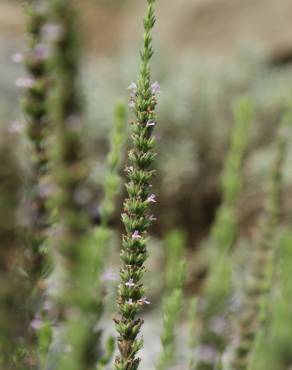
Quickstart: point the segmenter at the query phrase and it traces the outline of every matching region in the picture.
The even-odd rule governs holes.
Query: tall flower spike
[[[175,281],[173,281],[173,285],[170,290],[168,294],[165,298],[163,316],[163,328],[161,338],[162,350],[159,357],[155,370],[166,370],[170,368],[175,363],[176,359],[176,351],[177,347],[176,338],[176,325],[179,320],[180,313],[182,309],[183,305],[183,286],[185,281],[186,275],[186,266],[185,262],[182,258],[178,263],[176,270],[177,273],[175,277]]]
[[[103,309],[103,302],[102,302],[104,287],[103,283],[106,280],[117,280],[117,278],[112,274],[105,272],[101,274],[107,262],[109,254],[109,246],[112,234],[109,224],[110,219],[115,209],[115,198],[121,189],[122,179],[119,173],[125,148],[127,128],[127,118],[126,105],[121,102],[116,105],[114,115],[114,125],[110,135],[110,150],[107,159],[107,170],[104,179],[103,187],[104,191],[104,197],[100,205],[100,224],[95,231],[95,243],[98,247],[98,257],[96,258],[97,262],[95,268],[96,271],[95,280],[96,291],[100,297],[100,302],[101,312]],[[103,370],[108,363],[112,360],[112,356],[115,348],[115,338],[111,336],[107,339],[107,344],[104,352],[103,358],[100,359],[97,370]],[[98,315],[96,325],[99,329],[99,323],[100,315]],[[131,280],[127,283],[131,284]]]
[[[288,112],[284,117],[281,123],[279,136],[276,140],[276,145],[275,158],[271,170],[269,185],[269,189],[267,197],[264,217],[259,225],[260,229],[260,235],[255,244],[253,258],[248,273],[248,280],[246,285],[242,312],[238,320],[238,326],[236,332],[238,339],[229,365],[231,370],[246,370],[250,369],[251,352],[252,352],[256,336],[262,325],[262,313],[267,303],[267,296],[271,282],[271,272],[274,268],[275,260],[275,236],[281,213],[281,199],[283,184],[283,169],[288,143],[285,126],[290,124],[291,120],[291,112]]]
[[[50,52],[49,45],[43,40],[43,29],[48,19],[48,8],[43,0],[29,1],[26,9],[28,50],[24,55],[16,54],[13,59],[16,63],[23,63],[27,71],[27,77],[17,79],[16,84],[23,89],[22,108],[25,115],[27,135],[31,145],[31,156],[30,160],[32,169],[29,181],[30,189],[29,220],[27,230],[27,246],[25,255],[27,256],[25,268],[32,287],[32,295],[27,302],[31,321],[41,309],[46,291],[44,281],[48,274],[51,264],[51,260],[47,244],[47,237],[50,221],[50,214],[47,204],[53,189],[50,176],[48,154],[48,149],[50,133],[50,127],[48,113],[49,71]],[[40,339],[40,331],[31,330],[31,356],[35,356],[34,352],[39,354],[38,361],[42,356],[38,343]]]
[[[49,4],[53,23],[44,30],[46,36],[52,44],[53,50],[52,64],[53,68],[53,92],[50,104],[55,139],[52,156],[52,168],[58,189],[55,199],[56,219],[58,230],[52,238],[57,268],[52,278],[57,275],[57,292],[53,292],[60,315],[59,325],[64,329],[59,332],[62,337],[57,339],[63,344],[55,365],[56,370],[94,370],[101,356],[100,349],[100,331],[94,329],[101,314],[100,297],[97,293],[95,283],[95,277],[97,253],[93,243],[89,214],[87,208],[89,195],[87,158],[85,154],[83,139],[83,118],[82,99],[79,82],[79,35],[77,25],[77,16],[74,2],[70,0],[51,0]],[[58,274],[58,269],[62,271],[61,278]]]
[[[27,133],[32,146],[33,175],[32,184],[32,220],[30,221],[29,240],[30,244],[29,263],[28,269],[30,278],[35,285],[42,286],[42,284],[38,284],[44,277],[45,270],[47,267],[47,256],[45,251],[46,233],[48,227],[49,219],[46,203],[49,194],[42,189],[49,188],[48,179],[48,139],[49,123],[47,106],[48,86],[49,82],[48,73],[49,46],[42,40],[42,31],[47,19],[47,10],[43,1],[38,1],[31,1],[27,8],[27,19],[28,51],[22,59],[29,76],[18,80],[19,85],[25,88],[22,104],[23,109],[26,116],[27,126]]]
[[[214,249],[208,252],[214,252],[210,256],[209,274],[206,279],[206,284],[198,305],[198,317],[200,324],[198,328],[198,344],[197,359],[194,370],[213,370],[221,360],[221,356],[227,344],[225,333],[223,331],[217,332],[212,323],[222,319],[226,305],[226,300],[230,294],[231,280],[231,271],[230,250],[235,240],[237,229],[236,203],[240,194],[242,182],[241,170],[248,143],[249,136],[248,134],[253,115],[253,105],[250,99],[241,97],[234,106],[234,115],[235,121],[232,133],[230,150],[227,157],[223,171],[222,182],[223,202],[217,213],[215,221],[211,231],[210,246]]]
[[[154,5],[155,0],[147,0],[148,5],[144,21],[144,45],[141,55],[141,62],[140,73],[137,84],[133,83],[128,87],[132,90],[131,103],[136,119],[133,125],[132,143],[133,147],[128,154],[131,165],[127,170],[128,182],[126,186],[129,197],[124,201],[124,211],[122,218],[125,228],[125,232],[123,236],[121,257],[122,265],[120,271],[121,281],[119,285],[117,302],[120,315],[115,321],[118,334],[118,346],[120,354],[116,357],[115,364],[116,370],[138,370],[140,359],[136,356],[143,344],[138,335],[143,322],[141,318],[137,317],[142,307],[149,303],[144,297],[145,290],[142,283],[144,272],[144,263],[147,257],[146,240],[147,231],[152,222],[152,218],[149,213],[149,203],[155,201],[155,197],[150,194],[150,182],[153,172],[149,168],[153,162],[155,155],[153,148],[155,141],[152,135],[154,125],[147,125],[147,122],[156,122],[155,108],[157,103],[156,92],[151,84],[151,76],[150,63],[153,53],[151,32],[155,24]]]

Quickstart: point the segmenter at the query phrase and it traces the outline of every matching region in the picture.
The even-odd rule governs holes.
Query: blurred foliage
[[[189,245],[195,245],[206,233],[215,216],[216,209],[220,202],[220,172],[228,149],[228,137],[232,124],[231,104],[238,95],[245,94],[250,96],[256,107],[255,123],[252,128],[252,139],[245,169],[247,186],[244,194],[250,196],[262,192],[261,184],[266,172],[268,160],[270,156],[270,144],[273,138],[277,121],[284,110],[292,81],[291,67],[271,67],[261,53],[250,51],[243,51],[233,61],[220,64],[201,59],[194,51],[174,60],[171,54],[156,55],[154,77],[161,82],[162,92],[159,97],[159,124],[157,128],[158,148],[157,176],[154,185],[157,190],[160,207],[156,211],[158,221],[154,227],[155,232],[159,234],[178,226],[187,232]],[[138,69],[135,56],[131,53],[111,58],[92,59],[88,57],[83,64],[83,85],[87,102],[87,148],[91,155],[91,176],[99,185],[100,191],[106,170],[105,160],[108,149],[108,135],[112,125],[111,109],[119,98],[126,95],[125,86],[135,79]],[[22,72],[20,67],[7,62],[9,55],[9,49],[7,45],[2,49],[5,56],[2,60],[3,68],[0,69],[1,89],[4,98],[1,116],[6,120],[18,119],[18,113],[14,103],[16,96],[16,91],[11,81]],[[252,223],[255,205],[247,201],[241,207],[240,218],[247,222],[247,226]],[[121,209],[122,197],[117,208]],[[114,221],[118,223],[118,213]],[[101,161],[94,160],[98,156]]]
[[[176,273],[175,277],[177,278],[172,282],[172,286],[169,292],[166,296],[164,300],[163,325],[162,333],[161,338],[162,350],[159,357],[158,362],[156,366],[156,370],[167,370],[175,361],[177,353],[176,333],[176,329],[178,325],[179,315],[182,309],[183,305],[183,295],[182,291],[185,280],[186,274],[186,263],[182,260],[177,260]]]
[[[179,315],[183,305],[184,264],[179,262],[186,252],[185,247],[197,247],[203,239],[202,248],[209,246],[213,273],[212,288],[215,298],[211,299],[210,312],[217,313],[218,307],[237,313],[243,296],[242,282],[249,273],[245,267],[250,260],[251,239],[261,231],[255,220],[261,211],[273,152],[273,144],[279,120],[287,105],[287,99],[291,99],[292,66],[278,67],[272,66],[263,54],[253,51],[242,51],[231,61],[222,63],[201,58],[195,51],[178,56],[165,50],[163,45],[159,45],[161,50],[154,58],[154,80],[158,79],[163,89],[159,97],[159,109],[157,130],[158,154],[156,163],[157,173],[154,188],[158,196],[158,207],[154,212],[158,220],[154,228],[156,237],[149,242],[151,258],[147,266],[150,291],[159,305],[162,291],[166,286],[165,311],[161,339],[164,350],[161,354],[159,367],[168,368],[183,345],[176,336],[180,331]],[[86,148],[92,186],[101,205],[97,212],[106,227],[95,228],[93,237],[81,243],[74,243],[82,261],[78,275],[87,288],[65,293],[84,304],[89,300],[91,287],[103,294],[103,289],[109,289],[109,285],[99,279],[92,281],[93,272],[100,274],[108,253],[113,264],[120,247],[112,231],[119,231],[122,194],[116,203],[115,198],[120,188],[120,169],[125,165],[123,155],[126,113],[124,107],[117,110],[117,118],[113,123],[111,110],[117,99],[126,94],[126,86],[135,79],[138,71],[137,54],[130,50],[124,54],[108,57],[85,56],[82,66],[82,87],[85,92],[87,127]],[[273,369],[286,370],[291,364],[289,321],[291,316],[289,274],[291,267],[291,234],[281,240],[276,263],[278,267],[270,296],[264,330],[259,335],[253,370]],[[0,37],[0,63],[1,93],[0,114],[1,124],[19,118],[18,108],[15,104],[18,94],[11,81],[23,72],[21,67],[12,65],[10,58],[14,47],[4,37]],[[228,156],[230,136],[234,123],[251,114],[248,108],[239,109],[233,118],[232,106],[240,95],[248,95],[256,107],[248,153],[232,157]],[[82,349],[79,345],[92,330],[92,326],[85,317],[78,321],[78,309],[69,312],[73,319],[67,329],[67,335],[77,350],[71,357],[69,350],[67,367],[75,368]],[[197,335],[199,320],[196,314],[197,297],[190,301],[189,331],[191,331],[189,364],[192,369],[196,359]],[[292,174],[291,169],[292,150],[288,147],[283,186],[284,211],[281,224],[287,223]],[[0,334],[7,343],[6,332],[17,330],[23,312],[18,301],[12,315],[20,313],[16,320],[6,308],[0,317],[4,330]],[[239,227],[239,242],[236,246],[235,260],[223,257],[222,270],[213,267],[218,264],[216,246],[224,252],[234,242],[236,221]],[[40,354],[45,358],[52,333],[43,322],[40,339]],[[247,145],[248,129],[242,126],[233,141],[234,146]],[[54,357],[60,350],[66,352],[63,344],[55,341],[49,352],[49,367],[54,368]],[[15,155],[21,155],[23,162],[27,162],[28,149],[26,145],[10,145]],[[114,346],[110,336],[100,365],[102,369],[109,360]],[[17,284],[4,284],[9,295],[20,289],[22,295],[27,291]],[[210,324],[220,337],[226,333],[219,319]],[[103,0],[106,5],[117,8],[126,4],[126,0]],[[236,281],[234,297],[229,298],[231,268]],[[58,270],[50,286],[61,284]],[[239,165],[244,158],[242,173],[244,184],[239,181]],[[152,332],[145,345],[150,347],[155,341]],[[199,265],[196,256],[187,261],[188,265]],[[2,282],[10,280],[10,271],[5,270]],[[157,350],[152,349],[151,360],[159,358]],[[11,124],[9,130],[18,132],[20,126]],[[104,314],[101,324],[111,328]],[[145,316],[158,305],[154,304],[145,310]],[[1,222],[11,222],[9,211]],[[196,286],[196,277],[190,276],[190,285]],[[235,207],[231,210],[220,206],[226,203]],[[14,219],[17,204],[10,208]],[[117,247],[106,250],[108,241]],[[210,347],[205,348],[204,356],[210,356]],[[25,357],[25,347],[16,348]],[[6,315],[14,325],[7,327]],[[16,180],[10,190],[18,185]],[[165,256],[161,251],[165,244]]]
[[[189,54],[175,62],[170,56],[156,56],[156,64],[155,77],[161,82],[162,92],[159,98],[159,124],[157,128],[158,148],[157,175],[154,186],[158,191],[159,207],[156,211],[158,222],[154,227],[156,232],[162,232],[178,226],[186,230],[191,245],[195,245],[200,238],[205,235],[214,217],[216,209],[220,201],[220,174],[227,150],[229,133],[233,123],[231,104],[238,95],[248,94],[256,107],[256,115],[251,133],[252,139],[245,169],[247,182],[245,194],[261,192],[261,181],[265,175],[270,144],[274,135],[276,124],[285,107],[285,101],[290,91],[291,67],[282,69],[270,67],[263,56],[254,52],[243,52],[237,59],[230,63],[220,65],[203,60],[194,54]],[[87,88],[88,106],[88,118],[90,125],[90,136],[96,138],[92,143],[92,149],[95,155],[103,156],[106,149],[106,133],[110,126],[110,108],[115,98],[125,94],[125,87],[135,78],[137,67],[130,55],[111,60],[107,59],[89,63],[84,75],[84,82]],[[248,217],[250,202],[245,202],[240,211],[240,217],[250,218],[246,222],[251,223],[253,219]],[[93,172],[102,179],[105,170],[99,163]],[[100,121],[96,135],[97,125]]]

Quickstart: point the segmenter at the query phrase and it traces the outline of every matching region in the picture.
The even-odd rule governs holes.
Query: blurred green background
[[[244,184],[237,207],[239,218],[240,250],[238,259],[245,265],[247,250],[254,245],[248,240],[257,233],[257,220],[262,211],[266,192],[266,182],[274,153],[273,142],[283,113],[292,99],[292,0],[157,0],[157,25],[154,36],[155,57],[153,63],[153,79],[160,81],[162,92],[159,97],[159,123],[156,130],[158,158],[155,164],[157,171],[153,186],[158,201],[153,212],[157,220],[154,225],[150,246],[151,250],[147,276],[151,302],[156,303],[160,300],[164,282],[162,265],[175,244],[182,244],[186,251],[188,265],[187,292],[195,292],[205,272],[205,266],[194,252],[208,234],[221,200],[220,177],[229,147],[231,129],[233,125],[232,104],[239,95],[249,95],[255,103],[255,116],[251,127],[249,148],[243,164]],[[101,189],[106,170],[106,158],[109,148],[108,136],[113,126],[113,113],[116,102],[121,99],[127,102],[128,96],[127,86],[137,77],[139,59],[137,51],[141,44],[142,25],[141,20],[145,5],[145,1],[129,0],[75,0],[79,2],[82,44],[84,49],[81,74],[88,126],[86,142],[91,158],[91,176],[96,184],[96,196],[100,201],[103,195]],[[25,51],[25,19],[21,0],[0,0],[0,109],[1,125],[16,129],[12,122],[23,120],[18,102],[22,93],[14,82],[25,73],[20,65],[12,62],[12,55]],[[292,201],[292,171],[289,167],[292,159],[292,146],[289,147],[284,178],[284,211],[281,221],[283,225],[291,217]],[[157,351],[160,320],[154,312],[151,327],[145,327],[145,339],[156,333],[157,341],[149,341],[153,353]],[[110,224],[116,229],[121,229],[120,214],[124,193],[119,195],[117,211]],[[111,307],[115,299],[115,281],[109,299]],[[112,265],[116,270],[118,255],[112,252]],[[28,160],[22,145],[21,154],[24,164]],[[113,242],[115,250],[119,249],[119,236]],[[157,278],[151,280],[154,270]],[[145,368],[149,369],[149,363],[145,362]]]
[[[159,160],[156,164],[158,171],[154,186],[159,200],[155,213],[158,219],[154,229],[156,236],[161,237],[174,227],[186,230],[188,248],[195,248],[208,232],[220,200],[220,174],[228,148],[230,129],[232,125],[231,104],[238,95],[249,94],[256,104],[256,117],[252,126],[250,148],[244,166],[246,183],[239,206],[241,233],[252,233],[254,221],[262,208],[263,184],[270,164],[272,140],[281,116],[291,95],[292,77],[292,27],[291,23],[292,3],[288,0],[160,0],[157,4],[157,24],[154,40],[155,53],[153,78],[161,83],[162,91],[159,101],[159,125],[157,129]],[[135,79],[138,71],[137,47],[141,44],[141,17],[144,7],[144,1],[126,0],[79,0],[84,56],[82,72],[88,122],[88,146],[91,150],[92,166],[92,177],[100,183],[105,172],[104,161],[108,148],[108,135],[113,123],[112,114],[117,99],[127,99],[126,87]],[[0,57],[1,121],[4,125],[21,119],[17,100],[21,92],[15,85],[15,80],[23,75],[22,68],[11,61],[11,55],[25,50],[24,16],[21,1],[1,0],[0,5]],[[120,227],[118,212],[112,223]],[[286,190],[287,210],[289,206],[289,185]],[[286,185],[292,172],[286,170]]]

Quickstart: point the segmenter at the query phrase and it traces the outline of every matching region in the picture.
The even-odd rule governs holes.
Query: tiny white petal
[[[15,83],[17,87],[26,88],[31,88],[33,86],[34,82],[34,80],[30,78],[24,77],[19,77],[21,78],[17,78]]]
[[[150,300],[149,302],[146,297],[141,298],[138,302],[140,303],[138,304],[145,305],[143,304],[149,305],[150,304]]]
[[[156,125],[156,122],[152,121],[148,121],[146,124],[146,127],[152,127]]]
[[[136,285],[135,284],[133,280],[134,279],[129,279],[129,281],[124,284],[128,287],[132,287]]]
[[[137,86],[135,82],[132,82],[128,87],[127,89],[129,90],[136,91],[137,90]]]

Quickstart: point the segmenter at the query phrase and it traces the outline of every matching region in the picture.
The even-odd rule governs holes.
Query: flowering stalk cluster
[[[20,271],[23,266],[23,247],[20,232],[17,223],[17,215],[21,183],[21,176],[19,166],[14,156],[13,151],[16,143],[12,142],[2,130],[0,137],[0,155],[1,159],[0,168],[0,270],[0,370],[34,369],[35,364],[34,359],[30,356],[28,328],[29,324],[26,312],[26,308],[25,304],[27,296],[31,294],[30,286],[24,278]]]
[[[107,157],[107,170],[103,184],[104,196],[100,206],[100,225],[95,229],[94,236],[95,242],[98,247],[95,269],[95,279],[96,291],[99,292],[98,296],[102,297],[104,288],[103,284],[106,279],[102,279],[102,273],[106,264],[110,240],[112,236],[112,231],[109,226],[110,217],[111,217],[115,209],[115,198],[121,187],[122,179],[119,173],[121,165],[121,160],[126,140],[126,125],[127,121],[126,116],[126,107],[124,103],[117,103],[114,114],[114,127],[110,134],[110,150]],[[104,355],[100,358],[97,370],[103,370],[107,364],[111,361],[115,346],[115,338],[110,336],[107,341]],[[104,305],[102,301],[100,301],[100,305],[101,309],[104,309]]]
[[[61,269],[61,277],[58,276],[58,293],[54,296],[59,313],[59,320],[62,331],[61,339],[63,346],[58,358],[56,369],[69,370],[88,370],[95,369],[100,355],[100,332],[96,326],[101,313],[100,299],[94,283],[95,273],[96,253],[92,235],[89,215],[87,209],[88,202],[91,197],[88,185],[88,168],[83,143],[83,133],[82,102],[79,83],[79,46],[77,20],[74,4],[71,0],[51,0],[50,9],[52,22],[47,27],[46,32],[52,43],[53,49],[52,65],[53,77],[53,92],[51,102],[52,121],[54,125],[55,141],[52,156],[54,177],[58,188],[55,202],[56,214],[55,218],[56,224],[53,240],[55,252],[56,276]]]
[[[232,133],[230,150],[226,161],[222,176],[222,180],[223,202],[218,211],[214,225],[211,231],[210,245],[212,248],[210,258],[209,274],[207,278],[205,290],[202,298],[198,305],[199,311],[198,316],[200,320],[200,326],[198,342],[198,352],[197,356],[198,360],[194,368],[197,370],[213,370],[220,361],[221,355],[227,343],[226,336],[224,332],[224,320],[222,316],[228,295],[230,294],[231,274],[231,263],[229,253],[231,247],[235,239],[237,226],[236,203],[240,194],[242,178],[240,174],[245,153],[247,149],[249,128],[252,120],[252,112],[253,110],[251,102],[248,98],[241,98],[236,103],[234,107],[234,113],[235,125]]]
[[[271,311],[265,318],[265,328],[261,329],[260,335],[256,345],[252,363],[255,369],[260,370],[265,370],[269,368],[276,370],[283,370],[289,368],[292,364],[291,344],[292,333],[291,335],[290,325],[287,325],[291,318],[292,312],[291,302],[292,298],[292,289],[290,281],[291,276],[292,254],[292,234],[290,230],[286,230],[279,241],[280,250],[279,251],[280,257],[277,264],[277,287],[276,296],[271,305]]]
[[[33,182],[32,185],[32,216],[29,239],[30,245],[30,254],[28,270],[33,283],[38,288],[42,287],[41,281],[44,277],[48,261],[46,243],[46,234],[49,222],[49,218],[46,205],[48,194],[49,185],[48,181],[48,136],[49,126],[47,97],[49,84],[48,69],[49,50],[48,46],[43,40],[43,30],[47,20],[47,10],[45,4],[41,0],[32,2],[27,7],[27,22],[28,50],[24,57],[15,55],[15,61],[23,61],[28,73],[28,77],[18,79],[17,84],[25,89],[25,91],[22,101],[23,110],[26,116],[27,126],[27,133],[32,145]]]
[[[184,261],[184,248],[186,244],[185,235],[180,229],[170,231],[165,240],[166,252],[165,280],[166,290],[164,298],[163,325],[161,339],[162,349],[156,365],[156,369],[161,370],[167,369],[174,364],[176,357],[176,326],[179,320],[179,316],[183,305],[183,286],[185,282],[186,274],[186,265]]]
[[[279,222],[281,210],[281,201],[283,174],[283,166],[286,154],[287,146],[287,135],[281,132],[277,140],[277,148],[273,165],[271,169],[271,173],[268,193],[264,217],[261,221],[259,238],[255,244],[255,249],[250,268],[248,272],[248,279],[245,290],[245,297],[242,312],[238,320],[237,337],[237,342],[234,349],[234,353],[230,363],[230,369],[235,370],[245,370],[250,369],[250,359],[256,335],[262,324],[261,319],[266,304],[267,296],[271,282],[271,272],[274,266],[275,248],[275,231]],[[286,118],[290,119],[290,115],[284,118],[283,124],[286,124]]]
[[[50,128],[48,113],[49,73],[48,67],[50,56],[49,48],[43,37],[43,31],[48,20],[48,10],[44,0],[35,0],[28,3],[25,8],[27,23],[27,50],[25,54],[17,54],[13,55],[13,61],[24,65],[27,72],[27,77],[17,79],[16,85],[24,89],[22,100],[22,109],[25,115],[27,135],[31,145],[31,156],[32,174],[30,178],[29,219],[27,230],[27,243],[25,269],[32,288],[31,295],[27,300],[27,311],[31,321],[30,330],[30,356],[36,358],[39,351],[37,336],[34,327],[36,320],[40,315],[45,294],[45,279],[49,270],[51,261],[47,244],[47,236],[50,219],[47,204],[50,189],[52,189],[49,168],[48,149]]]
[[[156,370],[167,370],[172,366],[175,361],[176,349],[176,343],[175,339],[176,327],[183,304],[183,286],[185,281],[186,273],[186,266],[185,262],[181,260],[176,270],[176,281],[165,300],[164,306],[163,325],[163,329],[161,337],[162,351],[160,354],[157,365],[156,366]]]
[[[153,54],[151,31],[155,24],[154,5],[155,0],[147,0],[148,5],[144,21],[144,45],[141,55],[141,65],[140,74],[137,84],[133,83],[129,86],[131,93],[130,105],[133,109],[135,116],[133,123],[133,132],[132,137],[133,147],[129,152],[129,158],[131,165],[126,169],[128,178],[127,188],[128,196],[124,203],[124,211],[122,218],[126,231],[123,236],[121,257],[122,263],[120,274],[121,280],[119,285],[117,301],[120,317],[115,319],[118,335],[118,346],[120,354],[116,357],[115,364],[116,370],[137,370],[141,359],[137,358],[137,353],[143,345],[138,336],[143,320],[137,316],[143,306],[150,303],[145,296],[145,289],[142,283],[142,279],[145,271],[144,263],[147,257],[146,243],[147,239],[147,231],[153,220],[149,213],[150,204],[156,202],[155,195],[151,193],[150,180],[154,171],[149,169],[155,157],[154,146],[155,140],[152,135],[156,120],[155,109],[157,102],[156,96],[159,91],[159,84],[155,82],[151,84],[150,60]]]

